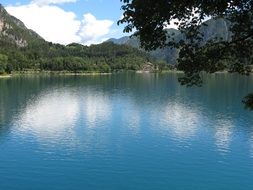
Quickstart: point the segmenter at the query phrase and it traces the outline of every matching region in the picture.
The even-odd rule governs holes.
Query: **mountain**
[[[160,49],[159,49],[152,51],[146,52],[149,54],[153,57],[159,60],[162,60],[166,62],[171,64],[175,64],[178,56],[179,51],[178,50],[174,48],[172,49],[168,47]],[[127,36],[117,39],[113,38],[108,40],[110,42],[114,42],[112,43],[123,45],[127,45],[138,49],[144,51],[140,46],[140,42],[138,38],[135,36],[128,37]],[[170,33],[175,33],[175,36],[173,37],[181,39],[180,33],[178,30],[172,29],[168,29],[167,32]]]
[[[200,30],[203,35],[204,35],[202,44],[203,43],[204,44],[210,40],[215,40],[222,41],[220,40],[228,41],[230,40],[232,35],[230,31],[229,30],[230,24],[227,20],[220,18],[218,19],[211,19],[207,21],[201,26]],[[179,53],[179,50],[174,48],[166,47],[165,48],[159,49],[152,51],[146,53],[148,53],[152,56],[159,60],[162,60],[170,64],[176,64]],[[123,44],[131,46],[139,49],[143,51],[144,51],[140,46],[140,42],[138,38],[134,36],[132,37],[123,37],[119,39],[109,39],[108,41],[112,42],[116,44]],[[184,39],[184,37],[180,32],[179,30],[173,29],[166,29],[168,36],[172,34],[173,32],[175,40],[178,41],[182,39]]]
[[[120,39],[112,38],[111,37],[110,42],[112,42],[116,44],[121,44],[119,45],[124,44],[125,44],[129,41],[129,37],[125,36],[126,37],[118,38]]]
[[[46,41],[35,32],[27,28],[23,23],[23,22],[12,16],[6,11],[2,5],[0,5],[0,75],[3,74],[15,72],[39,72],[44,71],[67,72],[72,72],[76,73],[83,72],[103,72],[107,73],[112,71],[125,70],[141,70],[147,63],[151,62],[156,65],[158,64],[150,55],[133,47],[122,44],[123,45],[107,42],[97,45],[85,46],[80,44],[74,43],[67,45],[56,44]],[[160,68],[165,68],[166,65],[159,64]]]
[[[23,22],[8,14],[8,13],[1,4],[0,7],[0,73],[15,71],[38,70],[82,72],[84,71],[91,72],[95,71],[126,70],[139,70],[147,63],[151,62],[156,65],[159,65],[159,69],[165,69],[170,66],[159,60],[163,60],[167,63],[172,64],[176,64],[179,52],[178,49],[167,47],[150,52],[146,52],[140,48],[140,43],[138,37],[125,37],[118,39],[111,39],[107,42],[89,47],[74,43],[66,46],[58,44],[54,44],[46,41],[35,32],[27,28],[23,23]],[[231,36],[228,29],[230,24],[224,19],[218,19],[216,20],[209,20],[200,28],[204,35],[204,43],[211,39],[224,40],[229,40]],[[167,29],[168,35],[174,33],[174,38],[178,41],[184,38],[180,31],[173,29]]]
[[[47,42],[46,41],[36,33],[34,31],[27,29],[25,25],[21,21],[14,17],[9,14],[8,13],[0,3],[0,40],[1,44],[5,44],[14,45],[18,47],[26,47],[29,45],[43,44]]]

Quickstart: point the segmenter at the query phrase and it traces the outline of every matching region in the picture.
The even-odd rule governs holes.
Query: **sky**
[[[117,22],[122,16],[123,12],[121,9],[122,2],[119,0],[1,0],[1,4],[5,7],[8,12],[22,21],[28,28],[33,30],[36,32],[46,40],[54,43],[67,44],[75,42],[87,45],[100,43],[110,38],[119,38],[130,34],[123,33],[123,25],[118,26]]]

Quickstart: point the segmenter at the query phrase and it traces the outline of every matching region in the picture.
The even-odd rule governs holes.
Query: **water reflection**
[[[112,108],[111,107],[111,103],[109,97],[105,94],[99,92],[93,91],[88,91],[87,93],[82,96],[84,96],[82,99],[81,105],[84,107],[85,115],[86,122],[88,127],[92,128],[97,126],[100,123],[109,120],[111,117]]]
[[[78,98],[74,95],[67,91],[61,90],[63,91],[55,91],[48,93],[42,94],[35,99],[28,102],[26,108],[22,111],[20,116],[16,123],[17,130],[23,133],[29,133],[36,136],[40,140],[49,140],[47,139],[61,140],[67,134],[72,134],[74,126],[79,114],[79,105]]]
[[[218,151],[224,154],[229,152],[230,150],[230,144],[232,140],[233,132],[233,126],[230,120],[222,119],[224,120],[219,119],[218,121],[217,119],[217,124],[215,128],[215,136],[214,134],[215,139],[215,143],[217,147]]]
[[[52,189],[54,184],[59,189],[86,189],[120,189],[129,189],[136,187],[140,189],[166,189],[166,187],[176,187],[183,181],[187,184],[197,180],[200,187],[213,187],[217,189],[225,189],[232,187],[239,190],[242,182],[247,185],[246,189],[252,189],[253,131],[253,121],[252,112],[245,111],[242,106],[241,101],[244,95],[253,90],[253,86],[248,84],[247,79],[225,77],[215,78],[210,78],[211,82],[206,84],[203,88],[186,88],[179,85],[175,75],[113,75],[109,77],[54,77],[20,79],[12,78],[7,82],[0,82],[0,125],[10,130],[0,130],[0,168],[1,182],[18,187],[41,189],[41,185],[50,184],[46,189]],[[5,188],[0,182],[0,189],[16,189],[14,188]],[[199,189],[195,185],[188,189]],[[212,184],[221,185],[217,188]]]
[[[250,143],[250,153],[252,160],[253,158],[253,132],[251,132],[249,143]]]
[[[162,111],[161,114],[161,118],[160,123],[162,127],[161,130],[170,134],[175,137],[176,140],[180,141],[189,139],[195,136],[198,129],[198,125],[200,122],[201,113],[194,107],[189,105],[176,102],[169,102]]]
[[[136,105],[130,100],[131,101],[127,101],[127,105],[122,115],[123,123],[127,128],[129,130],[133,133],[131,134],[135,134],[139,133],[140,127],[140,123],[142,118],[141,117],[138,106]]]
[[[118,128],[130,130],[132,135],[139,133],[143,126],[146,125],[145,130],[149,128],[178,142],[185,141],[190,141],[205,133],[211,134],[212,144],[214,144],[219,152],[226,153],[230,151],[234,128],[240,126],[246,127],[253,124],[252,114],[242,109],[241,98],[253,89],[252,85],[249,85],[249,79],[226,75],[215,75],[210,78],[203,88],[185,88],[179,85],[175,75],[129,75],[113,75],[109,77],[70,77],[42,78],[38,77],[34,79],[27,78],[11,79],[7,82],[0,81],[0,125],[11,127],[11,123],[15,123],[13,131],[17,130],[19,132],[27,134],[32,134],[41,140],[58,139],[62,139],[67,137],[76,138],[96,137],[96,133],[100,134],[99,130],[104,132],[102,128],[110,128],[114,123]],[[6,130],[0,130],[1,134]],[[111,129],[111,133],[116,132]],[[205,128],[211,129],[205,131]]]

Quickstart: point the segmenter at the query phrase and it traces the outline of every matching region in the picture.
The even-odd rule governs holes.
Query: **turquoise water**
[[[79,190],[83,189],[92,190],[127,190],[131,189],[142,190],[249,190],[253,189],[253,112],[244,110],[241,100],[248,93],[253,91],[253,77],[246,77],[224,74],[210,75],[202,88],[188,88],[178,85],[176,74],[116,74],[104,76],[27,77],[16,77],[9,79],[0,79],[0,190]]]

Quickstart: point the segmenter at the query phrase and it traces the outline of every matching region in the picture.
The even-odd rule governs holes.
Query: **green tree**
[[[6,55],[0,54],[0,74],[4,74],[7,67],[7,65],[8,57]]]
[[[121,24],[126,24],[124,31],[130,32],[136,29],[135,35],[140,37],[141,46],[148,50],[169,46],[180,49],[178,61],[178,67],[185,72],[184,77],[178,79],[182,85],[202,85],[201,72],[213,73],[223,68],[223,60],[227,61],[230,72],[239,72],[237,73],[248,75],[250,71],[249,64],[252,64],[253,46],[253,0],[218,0],[210,1],[188,0],[145,0],[145,4],[142,0],[121,0],[123,4],[122,8],[124,12],[123,17],[118,23]],[[204,43],[203,36],[201,29],[207,25],[203,22],[208,18],[217,19],[222,18],[226,19],[230,24],[229,29],[232,34],[231,40],[218,39],[214,39]],[[169,24],[176,24],[183,37],[180,41],[175,40],[173,34],[167,34],[165,28]],[[249,109],[253,109],[252,103],[248,105],[248,102],[252,102],[253,95],[248,95],[244,101]]]

